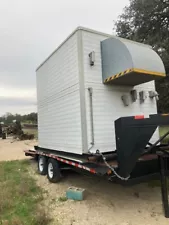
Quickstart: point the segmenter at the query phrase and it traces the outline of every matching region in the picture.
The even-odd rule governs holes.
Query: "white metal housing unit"
[[[79,27],[37,68],[37,88],[38,110],[38,123],[39,129],[38,133],[39,143],[39,147],[55,150],[79,154],[91,152],[95,153],[98,148],[102,152],[108,152],[116,149],[114,125],[114,121],[120,117],[125,116],[130,116],[143,114],[146,116],[157,113],[156,102],[156,96],[154,80],[137,86],[107,84],[103,84],[102,75],[102,65],[101,42],[109,38],[118,38],[113,36],[88,29]],[[158,130],[153,137],[158,138]],[[154,93],[154,97],[150,97],[150,93]]]

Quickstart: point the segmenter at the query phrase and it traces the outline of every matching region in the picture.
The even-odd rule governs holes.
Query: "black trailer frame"
[[[129,185],[146,181],[153,179],[161,179],[161,191],[165,217],[169,219],[169,206],[168,197],[167,178],[169,175],[169,143],[162,144],[163,140],[169,135],[169,131],[160,138],[153,144],[149,143],[149,141],[158,126],[163,125],[169,125],[169,115],[150,115],[148,119],[142,116],[128,117],[122,117],[115,121],[116,144],[117,150],[107,153],[102,153],[98,150],[93,154],[78,155],[49,149],[45,149],[35,145],[35,150],[25,150],[25,156],[31,156],[37,159],[43,156],[46,162],[53,158],[57,164],[57,170],[67,167],[73,169],[87,172],[91,174],[103,177],[113,182],[119,183],[123,185]]]

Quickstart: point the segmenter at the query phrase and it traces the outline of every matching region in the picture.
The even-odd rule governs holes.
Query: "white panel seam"
[[[81,127],[82,143],[83,153],[87,153],[88,152],[88,148],[87,131],[87,126],[86,113],[86,109],[85,92],[84,75],[83,55],[83,46],[82,31],[80,30],[79,29],[77,33],[78,43],[78,58],[79,76],[79,80],[80,98],[81,122]]]

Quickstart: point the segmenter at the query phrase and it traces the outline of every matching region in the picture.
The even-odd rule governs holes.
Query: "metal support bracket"
[[[93,88],[91,87],[88,88],[90,100],[90,112],[91,126],[91,143],[90,143],[93,147],[95,142],[94,137],[94,126],[93,111]]]
[[[162,199],[164,211],[166,219],[167,218],[169,218],[169,209],[168,194],[167,179],[166,170],[167,172],[166,163],[167,158],[162,155],[158,155],[160,170],[161,187],[161,189]]]

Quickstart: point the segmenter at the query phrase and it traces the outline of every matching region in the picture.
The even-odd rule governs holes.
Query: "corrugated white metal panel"
[[[77,38],[77,33],[75,33],[37,70],[37,86],[38,108],[39,122],[39,146],[45,148],[69,152],[77,153],[82,154],[81,122],[80,102],[79,81],[78,61]]]
[[[91,151],[95,152],[98,149],[103,152],[108,151],[113,151],[116,147],[115,142],[114,121],[120,117],[125,116],[130,116],[134,115],[143,114],[147,116],[157,112],[156,107],[156,102],[147,97],[144,103],[140,104],[140,101],[138,100],[134,103],[132,103],[127,107],[124,106],[121,100],[121,95],[125,94],[129,95],[129,93],[132,87],[113,86],[103,85],[102,81],[101,52],[100,42],[107,38],[106,36],[83,31],[83,44],[84,66],[85,88],[86,97],[86,101],[88,140],[88,146],[90,149],[91,135],[90,107],[88,87],[93,87],[93,103],[94,125],[94,132],[95,144]],[[154,90],[154,81],[134,87],[139,91],[146,91],[147,95],[149,90]],[[89,64],[89,59],[88,55],[91,51],[95,51],[95,64],[92,68]],[[153,138],[157,138],[158,134],[157,132]]]
[[[37,84],[40,91],[40,96],[38,96],[38,102],[47,98],[51,97],[51,96],[61,92],[72,86],[77,84],[79,82],[78,73],[78,69],[77,42],[77,34],[75,33],[69,40],[50,57],[37,72],[37,76],[39,74],[41,78],[40,81],[38,80]]]

